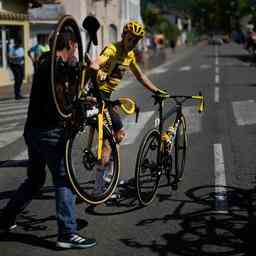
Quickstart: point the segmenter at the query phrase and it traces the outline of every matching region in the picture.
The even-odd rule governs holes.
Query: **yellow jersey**
[[[101,53],[100,52],[100,56],[104,56],[107,60],[102,64],[101,64],[100,68],[103,72],[107,73],[107,78],[103,83],[99,83],[99,87],[101,91],[111,94],[116,88],[120,82],[125,72],[129,69],[131,65],[133,65],[133,69],[139,68],[136,62],[135,54],[133,50],[128,52],[129,53],[125,53],[119,41],[115,43],[111,43],[103,49]]]

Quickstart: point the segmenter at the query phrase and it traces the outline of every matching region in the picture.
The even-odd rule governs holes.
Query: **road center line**
[[[223,153],[222,144],[214,144],[214,157],[215,177],[215,207],[216,211],[224,213],[227,213],[227,203],[226,184],[226,179],[224,162],[224,158]]]
[[[220,88],[219,87],[215,87],[214,92],[214,101],[215,103],[219,103],[220,97],[220,89],[219,91]]]
[[[215,76],[215,84],[219,84],[220,82],[220,76],[221,75],[217,74]]]

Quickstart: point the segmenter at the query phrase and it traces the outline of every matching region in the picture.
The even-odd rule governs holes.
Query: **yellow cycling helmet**
[[[143,25],[138,21],[134,20],[135,21],[131,21],[126,24],[123,29],[123,33],[129,32],[135,36],[141,38],[143,38],[145,34],[145,30]]]

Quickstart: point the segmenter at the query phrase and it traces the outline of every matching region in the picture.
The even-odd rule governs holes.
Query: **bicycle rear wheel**
[[[108,182],[104,182],[104,189],[99,193],[95,188],[96,177],[99,173],[98,167],[99,161],[97,158],[98,142],[98,131],[97,122],[92,122],[83,128],[72,133],[67,140],[66,144],[65,161],[67,173],[71,184],[78,197],[89,204],[99,204],[105,202],[112,194],[114,192],[117,185],[120,171],[119,164],[119,153],[115,142],[109,130],[104,126],[103,134],[105,143],[111,148],[112,154],[111,161],[112,163],[111,176],[108,176]]]
[[[51,90],[53,99],[56,109],[56,111],[60,118],[65,119],[69,118],[72,114],[73,104],[79,96],[81,80],[80,64],[83,63],[83,52],[81,36],[79,27],[74,18],[70,15],[64,15],[60,20],[57,25],[52,38],[52,44],[51,48],[52,52],[51,61]],[[66,41],[73,39],[77,45],[77,47],[75,50],[73,59],[68,61],[63,61],[59,53],[61,49],[69,47],[68,43]]]
[[[187,148],[187,144],[188,142],[186,128],[185,117],[182,115],[176,131],[175,144],[174,154],[175,156],[175,173],[176,181],[180,181],[182,178],[184,173],[186,157]]]
[[[160,136],[159,132],[155,129],[148,132],[143,139],[137,156],[135,174],[135,179],[137,196],[140,204],[144,206],[148,205],[152,202],[155,197],[157,189],[159,184],[160,176],[159,172],[158,159],[159,149],[161,141],[160,140]]]

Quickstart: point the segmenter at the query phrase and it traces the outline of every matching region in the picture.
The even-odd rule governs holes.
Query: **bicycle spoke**
[[[111,195],[113,193],[118,181],[119,173],[119,155],[115,144],[112,140],[111,134],[104,130],[104,138],[106,145],[110,146],[112,154],[111,161],[109,161],[109,165],[102,168],[97,156],[98,148],[98,132],[96,131],[92,133],[91,130],[97,127],[89,125],[90,126],[85,126],[83,130],[75,133],[71,136],[67,143],[66,150],[66,162],[67,170],[72,185],[75,191],[82,200],[92,204],[98,204],[107,200]],[[90,138],[92,134],[94,138]]]

